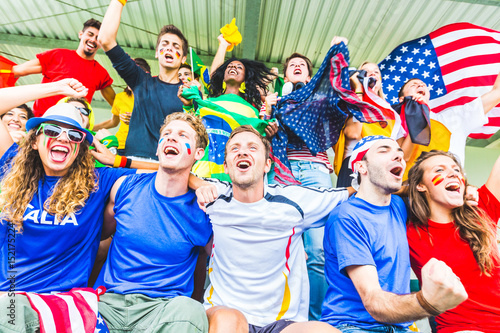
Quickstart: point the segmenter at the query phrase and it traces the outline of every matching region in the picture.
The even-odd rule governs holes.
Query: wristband
[[[420,305],[426,312],[435,317],[436,316],[440,315],[442,312],[437,309],[433,306],[425,299],[423,295],[422,290],[421,290],[417,292],[416,295],[417,300]]]
[[[115,168],[121,167],[125,167],[127,163],[127,158],[123,156],[117,155],[116,154],[115,159],[113,166]]]
[[[363,94],[364,96],[364,92],[362,91],[358,91],[354,93],[357,94]]]
[[[117,0],[124,6],[125,6],[127,2],[127,0]]]
[[[126,158],[126,163],[125,168],[129,168],[131,167],[132,159],[128,158]]]

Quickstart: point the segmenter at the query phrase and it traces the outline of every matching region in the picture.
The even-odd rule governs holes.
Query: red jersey
[[[43,78],[42,83],[52,82],[67,78],[73,78],[79,80],[83,85],[89,89],[86,99],[90,102],[96,90],[100,90],[111,85],[113,81],[106,70],[95,60],[88,60],[84,59],[77,54],[75,50],[61,49],[54,49],[36,55],[41,65]],[[34,114],[38,117],[42,116],[48,108],[52,106],[65,96],[60,95],[59,95],[36,100],[33,107]]]
[[[445,333],[466,330],[476,330],[486,332],[500,332],[500,267],[495,267],[490,277],[481,273],[480,269],[467,242],[463,241],[458,234],[453,222],[443,224],[428,220],[429,234],[425,229],[420,229],[418,234],[414,226],[410,224],[407,229],[407,234],[410,251],[411,266],[421,283],[421,268],[433,257],[446,263],[460,279],[468,294],[468,299],[456,307],[436,317],[439,333]],[[482,186],[479,190],[479,207],[483,209],[494,222],[492,228],[496,229],[500,215],[500,203],[494,195],[490,192],[486,186]],[[496,243],[494,251],[499,251]]]

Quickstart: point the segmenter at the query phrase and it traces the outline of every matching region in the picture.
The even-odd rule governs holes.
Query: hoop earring
[[[245,94],[245,92],[246,86],[244,81],[240,86],[239,91],[240,93]]]

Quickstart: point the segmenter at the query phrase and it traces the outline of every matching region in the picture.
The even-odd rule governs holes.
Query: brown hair
[[[404,88],[412,81],[416,80],[420,80],[419,78],[413,77],[415,78],[411,78],[406,81],[400,89],[398,93],[398,98],[404,97]]]
[[[84,31],[89,27],[93,27],[97,29],[98,30],[100,30],[101,24],[101,22],[93,18],[92,18],[84,22],[82,31]]]
[[[164,26],[163,26],[158,35],[157,39],[156,48],[157,48],[160,43],[161,39],[162,36],[166,34],[171,34],[175,35],[181,39],[182,45],[183,56],[187,56],[188,52],[188,45],[189,45],[187,40],[183,34],[180,29],[173,25],[166,25]]]
[[[378,64],[367,61],[365,61],[359,66],[358,70],[362,70],[362,67],[367,64],[374,64],[378,69],[380,73],[381,73],[380,69],[378,65]],[[385,99],[385,96],[383,92],[383,88],[382,85],[380,89],[377,94],[377,95],[382,98]]]
[[[482,273],[489,275],[500,259],[496,246],[496,234],[490,226],[494,224],[484,211],[476,207],[471,206],[464,199],[464,204],[452,210],[452,214],[456,231],[461,238],[468,243],[470,247]],[[409,172],[408,178],[409,184],[409,195],[411,212],[410,225],[416,228],[419,234],[419,228],[428,231],[428,219],[431,213],[428,201],[426,194],[417,190],[417,185],[421,183],[425,170],[422,166],[423,162],[434,156],[445,156],[450,158],[459,166],[461,174],[463,175],[463,171],[457,158],[452,153],[437,150],[433,150],[429,152],[422,152]]]
[[[36,132],[38,128],[33,128],[28,133],[26,139],[20,144],[18,153],[13,160],[11,169],[5,176],[1,184],[0,207],[2,218],[13,224],[18,232],[22,232],[23,222],[23,216],[29,203],[30,203],[38,189],[39,180],[44,176],[44,168],[38,151],[32,148],[37,138]],[[83,207],[91,192],[97,191],[98,185],[98,180],[95,174],[94,165],[94,160],[88,148],[89,144],[85,141],[80,144],[78,155],[65,175],[59,179],[51,195],[43,205],[43,209],[60,221],[66,216],[76,212]]]
[[[299,53],[294,53],[287,58],[286,58],[283,69],[284,77],[286,77],[286,72],[289,62],[294,58],[300,58],[306,61],[309,76],[313,77],[313,68],[311,60],[307,57]]]
[[[243,125],[234,129],[231,133],[226,143],[225,150],[225,159],[227,156],[227,148],[231,139],[239,133],[248,132],[255,134],[256,136],[260,138],[260,139],[264,145],[265,149],[265,160],[269,159],[271,146],[269,141],[266,137],[262,136],[259,132],[250,125]]]
[[[175,120],[179,120],[187,122],[196,132],[196,140],[197,148],[201,148],[205,149],[208,143],[208,135],[204,126],[200,118],[193,115],[181,112],[174,112],[166,117],[162,126],[160,129],[160,133],[162,133],[165,127],[171,122]]]

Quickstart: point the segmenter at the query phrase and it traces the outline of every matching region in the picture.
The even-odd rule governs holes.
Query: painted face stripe
[[[461,174],[458,176],[464,186],[465,184],[465,179]]]
[[[165,51],[164,52],[164,48],[161,48],[159,51],[160,55],[164,55]]]
[[[179,51],[176,51],[175,54],[178,60],[180,57],[181,56]]]
[[[185,146],[187,154],[190,155],[191,153],[191,148],[189,143],[185,143]]]
[[[444,182],[444,178],[440,175],[436,175],[432,180],[434,186],[435,186],[439,185],[443,180]]]

